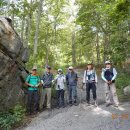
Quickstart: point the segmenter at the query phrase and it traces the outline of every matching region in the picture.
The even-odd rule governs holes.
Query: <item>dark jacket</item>
[[[41,78],[42,82],[43,80],[43,88],[50,88],[52,85],[52,81],[54,78],[53,79],[53,74],[51,73],[46,73],[48,72],[44,73],[42,77]]]
[[[68,72],[68,74],[66,76],[66,81],[67,85],[72,86],[77,86],[77,83],[78,77],[76,72],[71,72],[73,73]]]

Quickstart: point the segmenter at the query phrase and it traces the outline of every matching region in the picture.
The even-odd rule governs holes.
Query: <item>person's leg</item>
[[[116,90],[115,83],[112,83],[110,87],[111,89],[112,96],[115,106],[118,106],[119,104],[118,96],[117,95]]]
[[[77,97],[77,86],[72,86],[72,91],[73,95],[74,103],[76,103]]]
[[[96,87],[95,83],[92,83],[92,87],[91,85],[93,97],[95,107],[96,105],[97,107],[97,96],[96,91]]]
[[[40,96],[39,107],[41,111],[43,109],[43,105],[45,101],[46,93],[46,87],[44,90],[41,86],[40,91]]]
[[[31,109],[32,102],[33,92],[34,91],[28,90],[28,95],[27,108],[27,112],[31,114],[32,110]]]
[[[38,110],[38,102],[39,98],[38,91],[34,91],[34,112],[37,112]]]
[[[106,106],[109,106],[111,104],[110,97],[110,86],[106,83],[104,84],[105,88],[105,92],[106,102]]]
[[[61,96],[61,106],[64,107],[64,90],[61,90],[61,94],[60,92]]]
[[[90,84],[88,82],[86,85],[86,97],[87,103],[90,103]]]
[[[46,91],[47,89],[47,108],[51,108],[51,88],[47,88]]]
[[[69,86],[69,103],[72,104],[72,86]]]
[[[60,90],[56,90],[57,103],[57,107],[61,106],[60,105]]]
[[[95,83],[92,83],[91,85],[93,97],[93,98],[95,101],[97,97],[96,92],[96,87]]]

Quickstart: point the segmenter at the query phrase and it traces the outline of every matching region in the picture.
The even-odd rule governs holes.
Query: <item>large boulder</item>
[[[22,103],[23,99],[22,92],[22,88],[24,84],[24,79],[27,74],[27,71],[25,67],[25,62],[27,62],[28,56],[27,50],[28,49],[24,48],[23,44],[20,39],[19,35],[16,33],[11,24],[11,19],[3,17],[0,17],[0,111],[3,110],[5,110],[11,108],[16,104],[18,103]]]
[[[128,86],[124,88],[124,95],[129,96],[130,96],[130,86]]]

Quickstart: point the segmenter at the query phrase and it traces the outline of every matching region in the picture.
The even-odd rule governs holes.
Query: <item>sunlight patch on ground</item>
[[[99,115],[100,114],[106,116],[110,116],[112,113],[108,111],[101,109],[103,108],[97,107],[93,109],[92,108],[93,113]]]

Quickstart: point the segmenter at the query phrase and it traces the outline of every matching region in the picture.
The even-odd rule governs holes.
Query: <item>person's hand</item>
[[[33,85],[29,84],[30,87],[33,87]]]
[[[109,81],[109,84],[112,84],[112,81]]]
[[[84,87],[82,87],[86,84],[84,83],[82,83],[81,89],[84,90]]]
[[[109,81],[106,80],[106,83],[109,84]]]
[[[98,83],[99,82],[95,82],[96,86]]]

